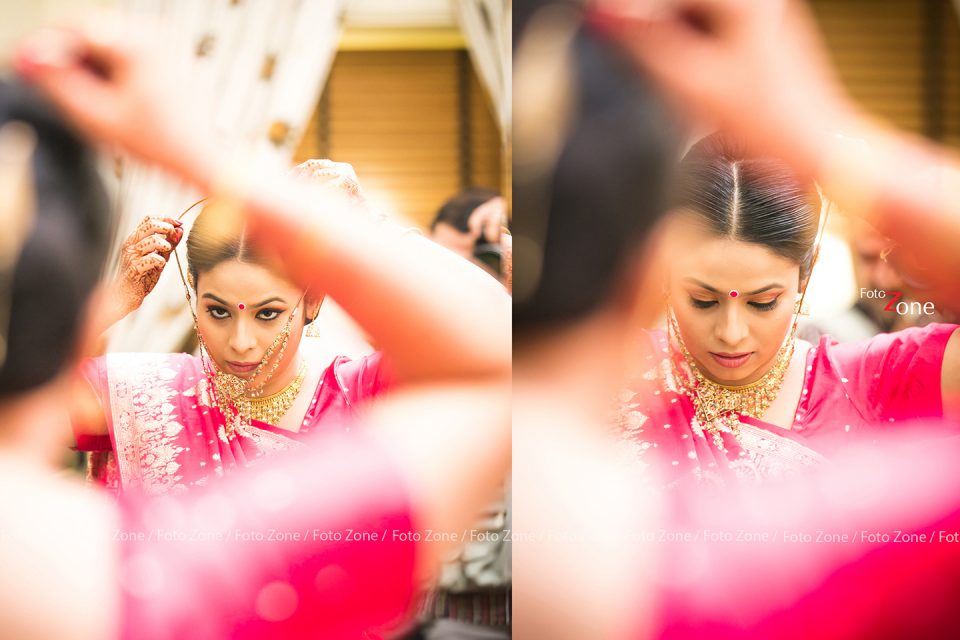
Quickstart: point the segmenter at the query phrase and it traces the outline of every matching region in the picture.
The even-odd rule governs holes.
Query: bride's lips
[[[226,363],[228,367],[232,370],[237,373],[249,373],[254,371],[260,363],[259,362],[249,363],[227,361]]]
[[[732,354],[724,353],[718,353],[710,352],[710,354],[715,361],[722,366],[729,368],[738,368],[744,365],[749,360],[753,353],[754,352],[745,352]]]

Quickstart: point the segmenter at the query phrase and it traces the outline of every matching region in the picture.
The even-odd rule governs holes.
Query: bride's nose
[[[727,304],[721,311],[715,330],[715,334],[718,339],[725,344],[735,348],[749,333],[748,327],[742,311],[739,304]]]
[[[233,326],[229,341],[229,345],[232,350],[239,354],[247,353],[256,347],[257,343],[254,335],[246,320],[241,318],[236,321]]]

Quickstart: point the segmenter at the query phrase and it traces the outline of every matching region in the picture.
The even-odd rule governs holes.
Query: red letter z
[[[888,304],[884,309],[886,311],[895,311],[895,309],[893,308],[903,295],[903,292],[891,291],[886,291],[885,293],[895,296]]]

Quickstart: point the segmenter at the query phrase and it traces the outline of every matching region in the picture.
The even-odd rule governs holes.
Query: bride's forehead
[[[275,271],[261,265],[229,260],[220,263],[200,275],[198,284],[201,289],[215,288],[225,294],[234,296],[245,301],[252,301],[285,294],[293,295],[297,290],[294,284]]]
[[[673,278],[687,278],[692,277],[704,282],[738,282],[737,286],[742,287],[749,283],[785,278],[791,280],[794,275],[799,276],[799,264],[774,252],[771,248],[761,244],[723,238],[713,237],[673,252],[669,270]]]

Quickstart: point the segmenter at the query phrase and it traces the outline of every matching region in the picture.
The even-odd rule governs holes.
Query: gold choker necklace
[[[297,377],[289,384],[279,391],[268,396],[248,399],[249,403],[249,417],[260,422],[276,426],[291,407],[300,393],[308,371],[306,361],[302,361]]]
[[[672,353],[670,359],[673,376],[679,393],[686,395],[692,400],[695,410],[694,431],[705,431],[711,434],[717,447],[724,451],[722,433],[730,433],[739,441],[741,424],[739,420],[740,414],[760,419],[778,395],[794,352],[796,328],[796,321],[789,335],[778,351],[774,364],[759,380],[745,385],[735,386],[726,386],[710,380],[701,373],[682,340],[675,318],[671,311],[668,317],[668,340],[672,349],[678,349],[684,363],[678,362],[679,358]]]
[[[239,430],[250,425],[251,419],[275,426],[291,407],[301,391],[308,369],[305,361],[302,361],[297,377],[292,382],[276,393],[266,397],[249,397],[247,387],[247,380],[218,370],[214,376],[214,388],[219,405],[224,412],[226,420],[225,434],[228,439],[234,437]]]

